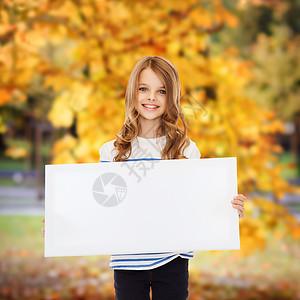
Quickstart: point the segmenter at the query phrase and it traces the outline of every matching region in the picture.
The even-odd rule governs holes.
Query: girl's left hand
[[[248,198],[242,194],[238,194],[237,196],[234,196],[232,201],[231,201],[233,208],[239,209],[238,210],[239,218],[240,218],[244,217],[243,213],[245,209],[244,206],[244,200],[245,200]]]

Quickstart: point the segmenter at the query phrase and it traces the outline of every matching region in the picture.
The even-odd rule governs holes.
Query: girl
[[[132,160],[150,163],[154,160],[167,159],[200,159],[201,155],[195,143],[187,137],[187,130],[186,121],[180,106],[181,90],[178,73],[174,65],[168,59],[158,56],[145,56],[138,61],[130,75],[125,97],[125,121],[114,140],[105,143],[99,148],[100,162],[111,161],[121,161]],[[149,300],[150,285],[153,300],[161,300],[166,299],[179,300],[188,299],[188,282],[189,276],[188,265],[189,259],[194,256],[194,250],[184,253],[178,252],[148,253],[143,253],[111,255],[109,267],[114,269],[114,287],[117,300]],[[238,210],[239,218],[243,217],[245,195],[239,194],[231,201],[234,208]],[[183,125],[183,130],[177,125],[179,117]]]

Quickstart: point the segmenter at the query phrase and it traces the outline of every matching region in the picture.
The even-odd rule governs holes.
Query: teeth
[[[159,106],[144,105],[146,107],[151,108],[155,108]]]

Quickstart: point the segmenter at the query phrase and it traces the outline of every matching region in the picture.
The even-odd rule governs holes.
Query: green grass
[[[109,256],[94,256],[44,257],[44,240],[40,229],[45,225],[41,221],[44,216],[0,216],[0,257],[5,266],[4,279],[7,288],[0,290],[0,299],[16,299],[15,297],[6,295],[2,298],[1,292],[12,294],[17,282],[19,291],[18,299],[28,299],[27,291],[32,286],[43,299],[60,299],[90,298],[90,290],[94,289],[94,281],[102,287],[96,291],[97,299],[114,299],[113,280],[113,270],[109,268]],[[293,247],[287,246],[282,249],[282,241],[275,240],[271,232],[268,237],[269,247],[264,251],[257,251],[244,259],[234,256],[240,251],[197,251],[194,258],[190,260],[190,285],[189,292],[193,299],[289,299],[294,299],[300,285],[300,263],[300,245],[293,241]],[[239,288],[239,283],[250,282],[250,286]],[[76,292],[79,285],[80,296],[76,297]],[[293,295],[286,297],[282,295]],[[30,299],[37,299],[35,296]]]
[[[12,178],[0,177],[0,186],[10,187],[14,186],[18,186],[17,185],[13,180]]]
[[[2,215],[0,218],[0,254],[8,252],[11,248],[18,251],[23,250],[33,253],[38,256],[44,256],[44,238],[42,234],[41,228],[45,225],[42,221],[44,217],[43,215],[39,216],[28,216]],[[51,259],[58,260],[68,260],[72,261],[77,258],[71,257],[55,257]],[[99,260],[99,256],[87,256],[87,260],[93,261]],[[107,260],[110,257],[103,255],[102,258]]]
[[[297,165],[297,159],[296,155],[290,152],[283,152],[278,155],[279,159],[279,163],[283,165],[286,165],[290,163]],[[283,178],[289,179],[298,177],[299,175],[300,177],[300,169],[296,168],[283,170],[281,174]]]
[[[4,170],[17,171],[21,170],[26,170],[26,160],[24,159],[13,159],[9,157],[4,156],[5,157],[1,156],[3,157],[0,157],[0,161],[1,169]]]
[[[31,148],[36,146],[34,145],[25,139],[23,138],[9,137],[7,138],[6,139],[6,143],[8,147],[12,147],[10,146],[16,147],[20,147],[26,149],[28,152],[29,153]],[[49,156],[51,152],[51,148],[50,144],[44,141],[41,145],[41,151],[43,156]]]
[[[256,276],[270,276],[277,280],[281,278],[291,278],[300,284],[300,264],[294,262],[300,260],[300,240],[287,242],[275,239],[272,233],[268,234],[268,247],[263,251],[256,251],[251,255],[244,258],[239,258],[236,260],[232,260],[234,254],[238,254],[239,250],[211,251],[197,251],[194,258],[190,262],[190,268],[196,270],[213,274],[217,276],[226,276],[226,274],[233,274],[237,273],[242,274],[256,278]],[[11,248],[18,251],[23,250],[34,253],[39,256],[44,257],[44,239],[42,236],[41,228],[45,226],[42,220],[45,216],[0,216],[0,253],[7,253]],[[87,261],[98,261],[102,259],[108,261],[109,255],[101,256],[86,256]],[[76,261],[77,257],[55,257],[54,260],[61,261],[67,260],[71,262]]]
[[[26,170],[27,168],[27,163],[26,158],[21,158],[15,159],[5,155],[1,155],[0,157],[0,161],[1,169],[4,170]],[[17,138],[7,138],[6,141],[8,147],[12,146],[17,147],[25,148],[27,151],[29,155],[30,153],[30,149],[35,146],[31,144],[27,141],[23,139]],[[52,151],[50,144],[44,142],[41,146],[41,152],[44,159],[49,158],[51,154],[51,149]]]
[[[21,183],[19,183],[14,181],[12,177],[0,177],[0,187],[31,187],[35,186],[35,182],[34,179],[31,178],[28,180],[25,178],[24,177]]]
[[[297,209],[298,210],[299,209],[300,211],[300,203],[291,203],[287,206],[292,209]]]
[[[36,252],[36,251],[40,252],[43,247],[43,239],[42,235],[41,230],[44,224],[41,220],[42,220],[43,216],[0,216],[0,238],[2,242],[0,244],[0,252],[5,252],[12,248],[20,249]]]

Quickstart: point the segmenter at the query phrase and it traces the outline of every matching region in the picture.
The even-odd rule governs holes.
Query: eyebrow
[[[144,85],[148,86],[148,85],[144,83],[140,83],[139,85]],[[161,88],[166,88],[164,86],[160,86],[162,87],[158,87]]]

